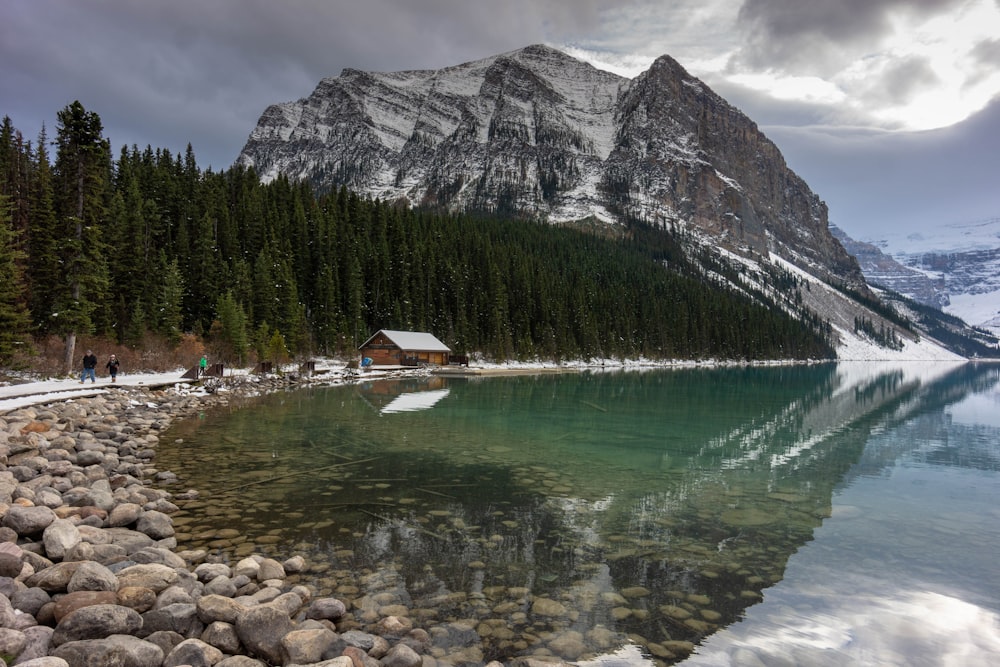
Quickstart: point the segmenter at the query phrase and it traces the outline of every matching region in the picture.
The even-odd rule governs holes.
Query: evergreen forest
[[[69,369],[76,336],[95,335],[137,347],[152,333],[174,345],[185,335],[198,337],[229,362],[246,364],[265,355],[355,355],[357,347],[379,328],[430,331],[458,353],[480,353],[491,359],[698,358],[752,359],[832,357],[821,322],[795,319],[761,295],[740,294],[705,281],[704,270],[685,256],[675,232],[633,222],[610,234],[490,214],[454,215],[363,198],[344,189],[324,193],[282,177],[263,185],[255,172],[237,166],[219,173],[199,169],[191,146],[181,155],[162,149],[124,147],[114,156],[97,115],[75,102],[58,113],[54,140],[44,128],[35,141],[26,140],[6,117],[0,133],[0,364],[9,364],[36,341],[53,336],[65,340]]]

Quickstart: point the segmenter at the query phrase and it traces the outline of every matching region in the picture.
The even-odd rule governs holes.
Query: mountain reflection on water
[[[869,445],[879,435],[939,414],[969,394],[993,390],[998,367],[936,364],[879,365],[830,364],[766,368],[696,369],[457,379],[435,377],[308,390],[266,397],[246,407],[179,423],[163,440],[157,462],[201,493],[175,517],[180,545],[234,560],[251,553],[305,556],[311,566],[298,579],[352,604],[352,618],[342,626],[368,628],[384,614],[404,614],[431,631],[434,656],[444,663],[467,664],[534,655],[584,661],[626,649],[621,661],[675,663],[687,658],[729,665],[734,652],[759,650],[743,639],[723,647],[710,639],[743,618],[785,579],[789,558],[808,545],[833,511],[833,494],[859,477],[875,474],[924,441],[889,438],[881,448]],[[996,472],[996,443],[949,454]],[[424,409],[384,410],[399,400]]]

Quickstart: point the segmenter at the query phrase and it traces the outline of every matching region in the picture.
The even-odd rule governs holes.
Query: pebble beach
[[[307,566],[302,557],[288,553],[282,560],[253,552],[237,562],[215,562],[206,550],[179,550],[172,518],[178,497],[197,496],[197,490],[178,490],[173,473],[155,467],[160,434],[174,421],[225,404],[244,395],[293,388],[314,380],[291,375],[219,387],[211,393],[190,391],[189,387],[112,387],[99,394],[0,411],[0,664],[33,667],[82,667],[95,666],[174,667],[178,666],[259,667],[271,665],[400,667],[445,664],[429,654],[431,629],[420,628],[406,615],[382,614],[360,625],[340,598],[319,596],[295,576]]]

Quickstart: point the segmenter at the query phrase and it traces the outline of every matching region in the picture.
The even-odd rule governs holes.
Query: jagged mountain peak
[[[594,218],[613,224],[632,218],[684,228],[736,252],[776,253],[820,278],[832,278],[865,289],[858,265],[828,232],[826,206],[785,163],[778,150],[751,121],[667,55],[659,57],[647,71],[633,79],[606,72],[549,46],[535,45],[442,69],[379,72],[345,69],[339,77],[323,79],[309,97],[267,108],[239,157],[239,164],[255,168],[265,182],[279,175],[308,180],[321,189],[343,185],[370,196],[453,211],[487,211],[563,222]]]

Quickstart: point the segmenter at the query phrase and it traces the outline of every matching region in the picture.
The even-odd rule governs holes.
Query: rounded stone
[[[112,605],[117,603],[117,594],[109,591],[93,591],[83,590],[69,593],[58,598],[55,602],[53,613],[55,619],[58,623],[67,615],[79,609],[95,605]]]
[[[143,625],[142,617],[134,610],[115,604],[96,604],[76,609],[64,616],[59,620],[52,637],[52,645],[59,646],[67,642],[91,639],[103,639],[113,635],[135,635]],[[88,595],[104,595],[108,592],[84,592]]]

